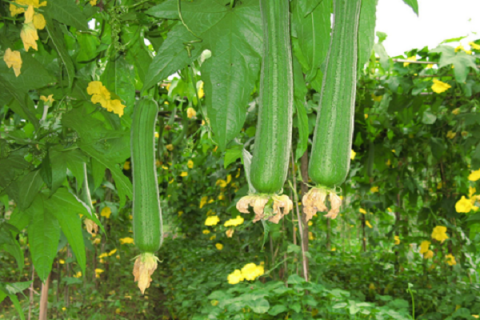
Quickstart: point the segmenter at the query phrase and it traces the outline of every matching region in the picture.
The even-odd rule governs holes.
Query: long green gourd
[[[253,187],[261,194],[270,194],[280,191],[283,187],[287,175],[291,142],[293,99],[293,80],[289,20],[289,0],[260,0],[260,4],[264,34],[264,46],[261,72],[258,120],[250,176]]]
[[[160,249],[163,239],[162,214],[160,204],[157,176],[155,162],[155,138],[154,136],[158,107],[157,103],[149,97],[143,97],[136,105],[134,110],[131,129],[131,153],[133,184],[133,222],[134,240],[135,244],[142,252],[135,262],[134,272],[135,278],[142,293],[150,286],[151,279],[151,275],[157,266],[157,257],[153,254]]]
[[[340,185],[346,179],[349,169],[353,130],[357,72],[357,42],[359,18],[360,14],[361,0],[334,0],[334,21],[331,42],[326,62],[326,69],[323,81],[322,89],[308,172],[312,181],[321,186],[331,188]]]

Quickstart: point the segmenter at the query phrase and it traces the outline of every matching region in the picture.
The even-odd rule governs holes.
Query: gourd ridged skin
[[[293,78],[289,18],[289,0],[260,0],[260,4],[264,33],[264,45],[259,94],[259,106],[257,128],[250,175],[252,184],[258,193],[272,194],[282,189],[287,175],[291,142],[293,95]]]
[[[155,162],[155,137],[154,137],[156,117],[157,119],[158,105],[153,99],[143,97],[135,106],[132,122],[131,133],[131,154],[133,185],[133,228],[135,245],[143,252],[155,253],[161,246],[163,239],[162,213],[161,211]]]
[[[326,70],[324,75],[321,95],[308,171],[310,177],[316,184],[328,187],[333,187],[342,184],[347,176],[350,165],[350,159],[353,131],[356,87],[357,53],[357,39],[361,0],[334,0],[334,21],[332,37],[326,63]]]

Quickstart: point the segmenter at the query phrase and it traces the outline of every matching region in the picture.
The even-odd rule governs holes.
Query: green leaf
[[[413,11],[417,14],[418,17],[419,14],[418,9],[418,5],[417,0],[403,0],[405,4],[406,4],[411,7]]]
[[[26,93],[30,90],[42,88],[55,81],[55,80],[48,72],[43,65],[39,62],[30,54],[26,53],[21,53],[22,64],[21,73],[17,78],[12,69],[9,69],[5,63],[0,63],[0,78],[2,78],[12,86],[17,91],[24,93]],[[35,107],[31,111],[35,113]]]
[[[11,94],[15,99],[9,106],[12,110],[22,118],[30,121],[34,125],[35,129],[39,129],[39,122],[35,115],[34,104],[28,94],[21,91],[17,89],[10,83],[4,79],[0,75],[0,84],[4,90]]]
[[[302,72],[300,64],[294,56],[293,61],[294,92],[294,101],[296,109],[296,115],[299,137],[299,139],[295,153],[295,159],[298,160],[304,153],[307,150],[308,146],[309,128],[307,110],[306,112],[305,103],[306,95],[308,90],[305,83]]]
[[[60,237],[60,227],[58,222],[52,214],[44,209],[43,197],[38,195],[29,210],[31,213],[32,219],[30,224],[28,227],[28,234],[29,246],[31,253],[34,267],[38,275],[42,281],[46,280],[51,270],[54,259],[56,255]]]
[[[331,16],[332,0],[323,0],[317,5],[313,11],[310,11],[312,6],[311,3],[316,1],[302,1],[296,0],[293,5],[292,20],[292,26],[294,35],[298,40],[298,45],[304,59],[306,65],[302,65],[304,73],[307,73],[307,82],[312,81],[315,77],[319,68],[325,60],[329,49],[331,28]]]
[[[15,294],[11,294],[7,296],[11,299],[11,300],[16,310],[19,315],[21,320],[25,320],[25,316],[21,305],[16,295]]]
[[[243,147],[242,145],[236,145],[231,148],[226,150],[224,158],[224,168],[226,169],[230,164],[235,162],[238,159],[242,157],[242,153]]]
[[[66,176],[66,169],[68,168],[72,173],[77,180],[80,185],[83,183],[84,176],[83,169],[83,164],[86,160],[86,156],[78,149],[63,150],[62,145],[58,145],[50,149],[50,155],[52,166],[52,194],[62,185],[65,180]]]
[[[17,151],[10,153],[8,157],[4,158],[0,158],[0,194],[10,187],[12,183],[26,173],[26,171],[30,165],[24,158],[25,155],[22,149]]]
[[[76,62],[87,62],[93,59],[98,55],[97,48],[100,44],[100,42],[97,36],[91,34],[81,33],[77,33],[77,40],[80,47],[79,53],[76,58]]]
[[[99,186],[100,186],[104,179],[105,175],[105,171],[106,167],[104,166],[94,158],[91,158],[92,173],[94,184],[94,189],[90,191],[94,192]]]
[[[259,75],[260,61],[262,49],[262,39],[261,20],[258,1],[248,0],[238,3],[234,8],[230,8],[221,3],[208,0],[201,0],[193,2],[182,1],[181,13],[185,23],[199,38],[190,33],[183,25],[177,25],[169,34],[166,41],[161,46],[146,77],[144,89],[149,87],[187,64],[189,60],[183,43],[202,40],[192,44],[195,49],[191,56],[197,58],[203,49],[210,49],[213,55],[202,64],[202,76],[205,80],[205,85],[207,112],[212,125],[212,129],[221,150],[225,150],[226,144],[238,134],[245,120],[246,106],[249,101],[250,94]],[[169,0],[150,9],[147,13],[159,18],[172,19],[178,19],[178,0]],[[175,69],[170,69],[169,73],[164,72],[164,66],[172,56],[172,49]],[[166,59],[159,54],[165,55],[165,50],[169,51]],[[168,39],[175,36],[175,43]],[[155,76],[151,76],[153,68]]]
[[[290,275],[287,281],[288,284],[301,284],[305,282],[305,279],[296,274],[291,274],[293,275]]]
[[[274,306],[268,311],[268,313],[269,315],[276,316],[279,314],[284,312],[288,310],[288,309],[285,305],[281,304],[279,304]]]
[[[467,76],[469,72],[469,66],[476,72],[478,72],[478,69],[475,63],[475,56],[469,55],[462,50],[455,52],[455,49],[453,47],[441,45],[429,52],[434,53],[441,53],[441,57],[439,63],[439,68],[453,64],[454,68],[454,73],[456,81],[461,83],[465,83]]]
[[[110,162],[99,152],[89,145],[81,144],[80,148],[97,161],[103,166],[109,169],[111,172],[116,184],[117,190],[120,200],[120,207],[123,207],[126,201],[126,195],[131,199],[133,198],[133,187],[130,181],[123,173],[119,168],[117,164]]]
[[[435,122],[437,119],[436,115],[432,114],[429,110],[426,110],[423,114],[422,119],[422,123],[426,124],[430,124],[428,125],[435,123]]]
[[[31,172],[30,172],[23,177],[19,183],[20,193],[18,199],[17,199],[20,209],[24,210],[28,208],[42,187],[44,183],[42,178],[40,174],[40,170],[36,170]]]
[[[378,0],[362,0],[361,7],[360,19],[358,33],[358,68],[362,71],[365,64],[368,60],[370,58],[375,38],[376,11],[376,7]]]
[[[84,274],[85,274],[86,262],[86,258],[85,247],[83,238],[81,221],[79,217],[79,213],[89,212],[76,198],[65,189],[61,188],[49,199],[44,199],[44,208],[57,219],[76,257],[78,263]],[[78,210],[84,207],[83,212]]]
[[[270,305],[268,301],[262,297],[263,298],[255,299],[249,299],[249,301],[247,304],[252,310],[254,312],[258,314],[263,314],[267,312],[270,308]]]
[[[191,56],[189,56],[184,44],[197,39],[192,35],[181,25],[177,25],[168,33],[167,38],[159,49],[149,67],[145,77],[143,88],[142,90],[146,90],[165,79],[170,75],[185,67],[192,61],[199,57],[201,53],[199,49],[199,45],[195,43]]]
[[[69,88],[73,87],[72,86],[75,75],[75,68],[71,58],[66,47],[64,40],[63,34],[59,30],[59,25],[56,21],[54,24],[47,14],[46,18],[47,22],[46,26],[46,30],[53,45],[53,46],[58,54],[59,60],[65,67],[67,78],[68,78]]]
[[[69,26],[74,27],[79,30],[88,30],[88,25],[86,17],[83,14],[79,6],[78,7],[74,0],[48,0],[48,5],[45,7],[43,9],[47,15],[56,20]]]
[[[116,94],[126,103],[126,106],[132,108],[135,103],[135,73],[132,65],[128,63],[122,55],[119,55],[117,58],[109,60],[107,64],[104,72],[101,77],[101,81],[107,88],[107,89]]]

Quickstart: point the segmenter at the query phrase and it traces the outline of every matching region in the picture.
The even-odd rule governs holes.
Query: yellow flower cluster
[[[107,206],[103,208],[100,215],[105,218],[109,219],[110,216],[112,212],[110,208]]]
[[[19,51],[13,51],[9,48],[7,48],[5,52],[4,59],[5,62],[8,68],[12,68],[13,67],[14,72],[17,78],[21,73],[21,67],[23,62],[22,61],[21,56]]]
[[[447,234],[446,235],[447,228],[444,226],[436,226],[433,230],[431,237],[436,240],[441,242],[442,243],[447,239],[449,238]]]
[[[191,107],[190,106],[187,110],[187,117],[191,119],[192,118],[196,116],[196,112],[195,109],[194,109]]]
[[[433,252],[432,250],[429,250],[429,247],[431,243],[430,241],[426,241],[426,240],[422,242],[420,246],[420,250],[419,253],[423,255],[424,259],[428,259],[432,258],[434,253]]]
[[[123,244],[133,244],[134,242],[133,238],[129,237],[127,237],[119,239],[120,243]]]
[[[123,105],[119,99],[111,100],[111,94],[105,86],[99,81],[93,81],[88,84],[87,90],[87,94],[92,95],[91,99],[92,103],[97,104],[95,103],[100,103],[103,108],[107,109],[107,111],[112,112],[119,115],[119,117],[123,116],[124,112],[125,105]]]
[[[448,260],[445,262],[451,266],[456,265],[456,261],[454,256],[452,254],[448,254],[444,257]]]
[[[436,79],[431,80],[435,83],[431,87],[434,92],[439,94],[444,92],[450,88],[451,88],[451,85],[448,84]]]
[[[220,220],[218,216],[208,216],[205,222],[206,227],[207,226],[213,226],[217,225]]]
[[[479,169],[475,171],[472,171],[468,177],[468,180],[471,181],[475,182],[476,181],[480,179],[480,169]]]
[[[264,269],[263,265],[257,265],[254,263],[250,263],[246,265],[240,270],[236,269],[234,272],[229,275],[228,275],[227,279],[229,284],[236,284],[245,280],[252,281],[264,274]]]
[[[231,219],[227,220],[224,224],[225,227],[236,226],[240,225],[244,223],[244,218],[239,215],[236,215],[238,216],[234,219]]]

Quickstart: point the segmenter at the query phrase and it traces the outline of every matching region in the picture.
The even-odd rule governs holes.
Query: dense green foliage
[[[331,1],[290,1],[294,105],[291,161],[283,190],[294,202],[294,210],[277,224],[266,221],[253,223],[254,213],[240,214],[235,204],[249,192],[248,172],[256,136],[263,41],[259,1],[97,1],[47,0],[45,5],[32,0],[35,11],[13,4],[16,15],[11,15],[10,3],[0,3],[0,130],[0,319],[24,319],[30,311],[35,318],[48,308],[48,319],[471,319],[480,314],[480,216],[476,189],[480,178],[480,130],[478,73],[480,41],[469,44],[470,49],[450,45],[463,39],[448,40],[437,48],[412,49],[403,56],[389,58],[382,44],[387,35],[378,32],[378,40],[373,37],[376,0],[362,0],[359,25],[358,72],[351,168],[346,181],[338,190],[345,198],[338,218],[327,221],[320,212],[307,224],[303,218],[300,200],[305,191],[305,152],[310,153],[330,36]],[[130,151],[132,117],[136,101],[149,95],[159,106],[155,133],[155,167],[164,221],[164,245],[158,252],[160,261],[150,286],[142,296],[132,277],[133,258],[142,252],[134,246],[132,219],[132,161]],[[415,11],[419,11],[415,0],[407,0]],[[35,29],[39,39],[25,37]]]

